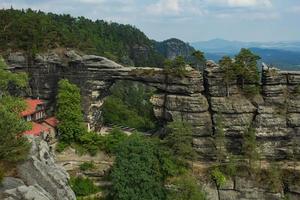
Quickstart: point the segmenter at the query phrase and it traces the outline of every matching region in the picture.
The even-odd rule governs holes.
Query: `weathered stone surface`
[[[56,200],[47,192],[41,187],[38,185],[34,185],[26,186],[24,185],[10,190],[6,190],[3,194],[3,199],[6,200]]]
[[[193,113],[198,112],[203,112],[208,111],[209,106],[208,105],[207,99],[203,95],[199,94],[195,94],[190,96],[178,95],[171,95],[157,94],[159,95],[154,95],[151,99],[151,103],[155,106],[159,107],[163,107],[168,110],[173,111],[180,111]]]
[[[256,107],[248,100],[243,96],[237,95],[239,96],[221,97],[212,97],[211,99],[211,103],[212,111],[216,112],[216,113],[220,112],[221,113],[235,114],[246,113],[252,113],[256,111]]]
[[[33,138],[35,139],[31,139],[32,147],[29,159],[22,164],[18,166],[18,173],[20,177],[28,186],[21,186],[21,191],[19,187],[14,192],[21,192],[24,191],[24,197],[26,200],[33,199],[32,195],[36,195],[41,193],[41,199],[48,199],[44,197],[42,198],[43,195],[49,199],[60,200],[71,200],[76,199],[75,195],[68,184],[69,176],[65,170],[61,167],[55,164],[52,152],[51,152],[47,143],[38,138]],[[45,193],[39,191],[47,191]]]
[[[47,143],[43,141],[39,138],[30,138],[32,147],[28,160],[18,166],[18,174],[19,178],[6,177],[0,187],[0,199],[9,200],[75,200],[76,198],[74,193],[68,184],[69,177],[66,171],[61,167],[55,164],[52,152],[51,152]]]
[[[289,127],[300,127],[300,113],[291,113],[287,115],[289,116],[288,117],[287,122]]]
[[[193,139],[193,146],[199,157],[199,159],[204,160],[211,160],[215,157],[214,152],[215,146],[214,148],[213,138],[211,137],[196,137],[194,138]]]
[[[232,190],[219,190],[219,200],[236,200],[241,199],[239,198],[240,194],[238,191]]]

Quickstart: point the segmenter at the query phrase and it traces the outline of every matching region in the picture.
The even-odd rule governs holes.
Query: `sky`
[[[272,41],[300,41],[300,0],[0,0],[0,7],[3,8],[30,8],[47,12],[72,14],[74,16],[83,16],[94,20],[99,19],[133,25],[145,32],[148,37],[160,41],[175,37],[188,42],[203,41],[218,38],[230,40],[267,42]]]

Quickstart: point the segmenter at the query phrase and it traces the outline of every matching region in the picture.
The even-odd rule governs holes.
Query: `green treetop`
[[[235,56],[235,63],[237,75],[240,81],[241,81],[242,89],[244,86],[244,82],[247,81],[253,83],[257,83],[259,80],[259,72],[257,68],[257,62],[260,58],[260,57],[254,54],[248,49],[242,48],[238,55]]]
[[[196,60],[196,64],[197,68],[202,68],[203,70],[204,66],[206,60],[204,54],[204,52],[202,52],[198,50],[198,51],[193,52],[192,55]]]
[[[27,84],[27,78],[26,74],[16,74],[8,71],[4,60],[0,56],[0,128],[0,161],[18,161],[26,158],[27,155],[30,148],[30,146],[26,138],[21,135],[26,130],[30,129],[30,125],[21,118],[20,113],[24,110],[26,105],[21,99],[14,97],[10,96],[8,92],[8,86],[13,85],[19,87],[25,87]]]
[[[28,83],[28,79],[26,74],[24,73],[11,73],[8,69],[6,63],[5,63],[3,58],[0,55],[0,95],[1,97],[1,93],[7,93],[8,87],[11,85],[9,84],[16,86],[20,88],[22,88],[26,87]]]
[[[193,140],[191,126],[187,123],[183,122],[179,120],[177,120],[170,123],[167,128],[167,135],[164,139],[166,145],[173,153],[173,154],[181,164],[186,164],[188,160],[193,159],[195,155],[194,150],[192,144],[193,144]]]
[[[223,72],[223,78],[226,85],[227,96],[230,96],[230,83],[235,80],[236,80],[236,74],[234,66],[234,64],[231,58],[227,56],[224,56],[219,62],[221,68]]]
[[[59,81],[58,93],[57,98],[57,112],[56,114],[59,121],[58,129],[60,136],[60,140],[68,144],[80,141],[80,137],[86,132],[84,125],[84,120],[82,111],[81,106],[81,97],[79,88],[65,79]]]
[[[158,154],[159,154],[157,146],[152,142],[137,135],[132,135],[126,140],[121,144],[116,152],[116,158],[115,163],[113,167],[111,177],[112,175],[113,188],[113,199],[120,200],[160,200],[165,199],[164,182],[164,176],[162,172],[161,165]]]

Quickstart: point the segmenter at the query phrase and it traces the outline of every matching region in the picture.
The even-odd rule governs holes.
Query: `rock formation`
[[[264,66],[262,70],[261,93],[253,98],[247,97],[239,88],[236,82],[230,83],[230,94],[228,98],[222,75],[222,71],[218,65],[210,61],[207,62],[204,73],[191,69],[182,77],[171,74],[167,74],[160,68],[144,68],[124,67],[103,57],[88,55],[80,55],[73,51],[68,51],[61,54],[52,52],[38,55],[32,65],[27,65],[21,54],[12,54],[8,59],[9,66],[15,71],[27,71],[30,76],[31,96],[38,97],[48,100],[49,106],[53,105],[58,80],[65,78],[78,85],[81,89],[86,120],[93,128],[97,128],[101,114],[101,107],[103,99],[108,93],[110,87],[116,80],[126,80],[137,81],[154,87],[158,90],[151,99],[156,117],[162,122],[171,121],[178,118],[189,122],[193,127],[194,141],[194,147],[198,154],[198,160],[214,160],[214,154],[213,137],[217,115],[222,115],[227,144],[227,148],[230,153],[237,154],[241,153],[242,136],[247,127],[251,126],[255,128],[262,156],[266,159],[273,160],[290,160],[294,146],[299,152],[300,116],[300,72],[287,72]],[[234,188],[219,189],[218,193],[224,193],[223,197],[218,199],[231,199],[227,195],[231,194],[232,199],[280,199],[282,194],[271,194],[266,190],[249,190],[247,185],[243,187],[239,180],[234,180]],[[299,199],[300,195],[295,187],[290,186],[286,189]],[[243,191],[256,192],[251,194]],[[247,86],[255,83],[246,83]]]
[[[175,38],[173,38],[160,42],[156,42],[155,47],[157,50],[159,52],[165,57],[168,59],[173,59],[177,57],[178,56],[182,56],[185,58],[189,59],[191,56],[191,55],[195,50],[194,48],[187,43]]]
[[[17,168],[18,174],[18,178],[6,177],[2,183],[2,186],[0,186],[0,199],[7,200],[75,200],[76,198],[74,193],[70,187],[68,183],[69,177],[68,173],[61,167],[55,164],[54,160],[54,156],[49,147],[48,144],[39,138],[31,138],[32,148],[28,160],[21,164]]]

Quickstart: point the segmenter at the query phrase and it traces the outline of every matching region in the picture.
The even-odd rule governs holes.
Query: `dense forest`
[[[0,10],[0,52],[4,55],[10,50],[22,50],[26,52],[29,59],[34,57],[37,52],[45,51],[49,49],[58,48],[73,48],[81,51],[84,53],[94,54],[104,56],[121,63],[130,65],[141,66],[161,66],[165,58],[155,50],[154,41],[150,40],[145,34],[138,29],[130,25],[126,25],[99,20],[93,21],[83,17],[73,17],[67,14],[60,15],[51,13],[45,13],[41,11],[34,11],[30,9],[24,10],[16,10],[12,8],[10,9],[4,9]]]

